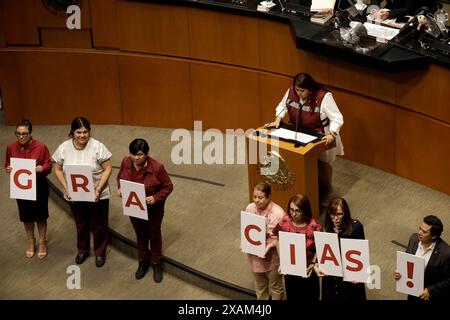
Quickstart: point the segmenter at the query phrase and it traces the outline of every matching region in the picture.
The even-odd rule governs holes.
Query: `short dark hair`
[[[440,237],[443,231],[443,224],[441,220],[437,217],[433,215],[429,215],[423,218],[423,222],[431,226],[430,232],[432,237],[435,236]]]
[[[81,128],[86,128],[89,132],[90,134],[91,128],[90,123],[86,118],[82,117],[75,117],[72,122],[71,124],[71,128],[69,134],[69,136],[73,138],[74,134],[74,131]]]
[[[149,145],[146,140],[145,140],[141,138],[136,138],[130,143],[129,148],[129,152],[133,155],[135,155],[140,151],[147,155],[149,151]]]
[[[349,205],[345,199],[341,197],[335,197],[330,201],[326,211],[325,224],[325,232],[334,232],[334,225],[332,220],[331,215],[337,212],[338,207],[341,207],[343,214],[342,221],[340,226],[342,230],[342,235],[350,235],[352,231],[352,224],[353,220],[351,216]]]
[[[16,129],[21,126],[27,127],[28,130],[31,134],[32,130],[32,124],[30,120],[26,119],[21,119],[16,125]]]
[[[255,185],[253,189],[255,190],[255,189],[264,193],[266,198],[269,198],[271,194],[271,185],[266,182],[260,182]]]
[[[305,223],[309,224],[312,218],[311,204],[307,196],[302,194],[296,194],[289,200],[287,210],[288,214],[292,217],[290,213],[290,207],[291,203],[293,203],[300,209],[302,214],[302,218]]]
[[[307,73],[299,73],[293,77],[293,84],[294,88],[298,87],[310,90],[308,91],[314,92],[321,88],[321,85],[318,84],[312,77],[312,76]]]

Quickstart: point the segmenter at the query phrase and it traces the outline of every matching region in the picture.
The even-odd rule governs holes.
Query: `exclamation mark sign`
[[[407,262],[407,279],[408,279],[413,279],[414,263],[410,262]],[[410,280],[408,280],[406,283],[406,284],[408,288],[412,288],[414,287],[414,283]]]

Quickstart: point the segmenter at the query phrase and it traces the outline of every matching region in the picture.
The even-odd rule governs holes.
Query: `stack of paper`
[[[369,35],[378,38],[382,38],[387,40],[391,40],[393,38],[399,33],[399,29],[392,28],[366,22],[364,25],[366,28],[368,36]]]
[[[277,129],[270,132],[270,136],[272,137],[276,137],[289,140],[298,141],[304,144],[306,144],[316,139],[317,139],[317,137],[307,134],[290,130],[285,129],[283,128],[279,128],[281,129]]]
[[[335,4],[336,0],[312,0],[311,9],[311,11],[317,11],[327,9],[334,9]]]

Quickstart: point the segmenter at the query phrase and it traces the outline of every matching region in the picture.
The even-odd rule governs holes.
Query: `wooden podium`
[[[276,203],[286,210],[289,199],[294,195],[300,193],[305,195],[310,199],[313,217],[317,219],[319,215],[318,160],[318,154],[326,149],[324,140],[314,143],[310,143],[305,146],[295,147],[293,142],[272,139],[267,136],[268,130],[261,128],[257,128],[258,135],[250,134],[246,137],[247,147],[248,171],[249,193],[249,201],[253,203],[253,186],[259,182],[268,182],[272,188],[272,192],[271,199]],[[279,154],[279,169],[276,175],[268,174],[264,170],[270,160],[277,156]],[[269,158],[267,155],[272,151],[274,151]]]

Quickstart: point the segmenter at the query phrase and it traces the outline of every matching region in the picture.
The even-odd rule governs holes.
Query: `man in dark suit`
[[[443,225],[440,219],[432,214],[424,218],[422,223],[419,227],[419,233],[413,234],[410,238],[407,250],[406,252],[418,256],[424,257],[426,265],[424,277],[424,290],[419,298],[409,295],[407,300],[427,300],[434,301],[438,300],[443,301],[450,301],[450,248],[448,244],[442,240],[440,236],[443,230]],[[402,276],[396,271],[394,279],[399,280]]]

